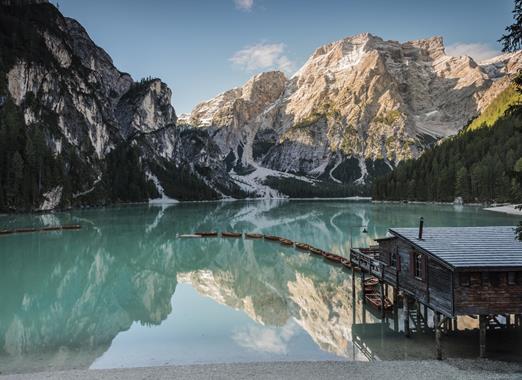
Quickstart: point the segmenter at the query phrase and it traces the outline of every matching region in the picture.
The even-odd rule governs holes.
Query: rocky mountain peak
[[[439,36],[435,36],[430,38],[424,39],[414,40],[404,43],[405,46],[412,46],[417,48],[421,50],[427,54],[430,58],[434,60],[446,55],[443,37]]]
[[[458,132],[508,85],[510,78],[522,64],[522,53],[504,56],[479,65],[470,57],[451,57],[446,54],[442,37],[438,36],[405,42],[389,41],[368,33],[363,33],[320,46],[290,80],[285,80],[284,75],[277,72],[258,74],[241,87],[224,93],[195,107],[189,122],[196,126],[220,130],[215,136],[223,157],[232,155],[236,173],[237,163],[257,169],[249,178],[262,179],[265,170],[271,170],[270,175],[283,176],[287,173],[310,176],[337,183],[348,182],[365,183],[375,173],[392,169],[399,161],[418,156],[430,143]]]

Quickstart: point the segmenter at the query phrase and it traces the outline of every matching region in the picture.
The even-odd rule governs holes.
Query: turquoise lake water
[[[387,204],[341,201],[258,201],[178,204],[169,206],[138,206],[85,210],[43,215],[0,216],[0,228],[69,224],[82,224],[82,230],[0,236],[0,373],[84,368],[113,368],[225,362],[320,360],[432,359],[432,336],[419,336],[408,340],[388,332],[394,321],[380,322],[379,316],[363,310],[359,299],[352,300],[351,272],[327,263],[322,259],[271,242],[239,239],[180,239],[175,235],[204,230],[258,232],[278,235],[347,256],[352,239],[355,246],[367,246],[375,237],[384,236],[389,227],[414,227],[422,215],[429,226],[515,225],[520,217],[485,211],[480,208],[445,205]],[[472,331],[469,337],[449,346],[449,356],[475,357],[479,349]],[[518,353],[505,343],[492,351],[500,358],[517,359]],[[462,321],[461,326],[473,328],[473,321]],[[368,234],[352,226],[367,226]]]

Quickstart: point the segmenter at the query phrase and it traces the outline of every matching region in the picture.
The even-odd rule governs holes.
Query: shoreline
[[[6,375],[0,375],[0,380],[80,379],[78,380],[113,379],[135,380],[140,379],[170,379],[174,378],[187,379],[224,379],[239,378],[262,379],[297,379],[301,380],[322,378],[329,379],[346,379],[348,375],[352,378],[363,379],[471,379],[519,379],[522,375],[522,365],[518,363],[512,363],[492,361],[481,359],[448,359],[443,361],[430,360],[422,361],[375,361],[371,362],[351,361],[268,362],[225,364],[207,364],[133,368],[126,368],[95,370],[75,370]]]
[[[507,205],[503,205],[488,207],[484,208],[484,210],[495,212],[498,212],[506,214],[522,216],[522,209],[517,209],[516,207],[521,205],[508,204]]]
[[[171,199],[167,200],[157,199],[141,202],[133,202],[94,206],[73,207],[64,209],[58,209],[43,211],[35,210],[31,211],[9,212],[0,213],[0,216],[21,215],[40,215],[66,213],[72,211],[94,210],[120,208],[132,206],[140,206],[161,207],[180,206],[186,204],[211,203],[244,202],[283,201],[291,202],[294,201],[307,201],[311,202],[318,201],[324,202],[331,201],[366,202],[377,204],[402,204],[406,205],[410,204],[429,205],[446,205],[461,206],[480,207],[484,210],[488,211],[499,212],[506,214],[522,216],[522,210],[515,209],[516,204],[502,204],[493,206],[486,203],[465,203],[461,204],[453,202],[435,201],[419,201],[397,200],[375,200],[371,197],[359,196],[353,196],[349,197],[340,197],[322,198],[318,197],[312,198],[297,198],[287,197],[265,198],[227,198],[208,200],[179,201]]]

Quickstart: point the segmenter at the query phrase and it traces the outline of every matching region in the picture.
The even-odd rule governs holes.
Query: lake
[[[44,215],[0,215],[0,228],[69,224],[82,224],[82,230],[0,236],[0,373],[69,369],[134,367],[226,362],[326,360],[389,360],[433,358],[433,335],[424,334],[408,339],[393,332],[392,318],[381,321],[378,314],[367,310],[358,297],[352,301],[352,272],[271,241],[213,238],[203,239],[180,239],[177,235],[203,230],[258,232],[278,235],[347,256],[352,239],[354,246],[368,246],[373,238],[385,236],[388,227],[415,227],[422,215],[427,226],[515,225],[520,218],[467,206],[411,204],[376,204],[368,202],[267,200],[257,201],[190,203],[165,206],[131,206],[116,208],[82,210]],[[458,322],[464,331],[456,337],[442,338],[449,356],[476,357],[479,352],[472,319]],[[488,348],[496,358],[518,361],[519,353],[501,336]],[[514,332],[510,337],[513,347],[522,341]]]

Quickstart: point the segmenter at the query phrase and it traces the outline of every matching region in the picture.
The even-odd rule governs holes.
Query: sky
[[[498,41],[506,26],[512,23],[513,0],[418,0],[414,1],[396,0],[152,0],[145,1],[130,0],[59,0],[60,11],[66,16],[77,19],[87,30],[93,40],[110,54],[119,70],[130,73],[136,80],[149,76],[161,78],[173,91],[172,102],[178,114],[187,113],[197,104],[227,90],[241,85],[257,73],[276,69],[285,71],[290,77],[308,58],[321,45],[363,32],[368,32],[388,40],[404,41],[435,36],[443,36],[448,52],[453,55],[467,54],[479,60],[496,55],[501,50]]]

